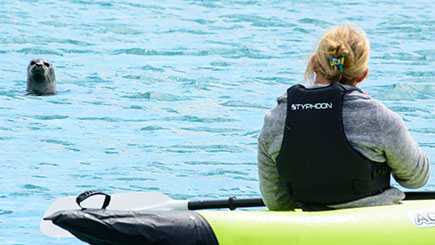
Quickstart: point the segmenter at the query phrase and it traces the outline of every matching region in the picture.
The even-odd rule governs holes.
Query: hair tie
[[[338,67],[340,72],[344,71],[343,70],[344,60],[345,54],[343,54],[337,57],[335,56],[332,56],[330,59],[330,66],[332,67],[336,66]]]

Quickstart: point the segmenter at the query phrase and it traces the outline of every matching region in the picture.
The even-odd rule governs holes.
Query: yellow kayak
[[[124,211],[100,209],[74,210],[57,212],[46,219],[67,230],[80,239],[93,244],[149,244],[219,244],[223,245],[238,244],[268,244],[272,245],[287,244],[307,245],[318,244],[351,244],[355,245],[364,244],[404,244],[408,245],[421,244],[435,244],[435,200],[409,200],[396,205],[322,211],[304,211],[300,210],[286,212],[264,211],[218,211],[214,210],[190,211]]]

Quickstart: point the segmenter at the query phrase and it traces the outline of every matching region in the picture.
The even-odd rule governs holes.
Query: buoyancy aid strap
[[[355,199],[378,194],[384,191],[389,186],[390,182],[390,174],[388,173],[384,175],[376,176],[371,180],[353,180],[351,183],[347,182],[339,183],[341,182],[328,183],[328,190],[331,194],[331,196],[335,195],[338,193],[353,193]],[[286,184],[288,193],[292,196],[297,196],[299,200],[311,200],[313,195],[323,195],[325,194],[322,187],[323,183],[316,183],[315,181],[299,182],[293,183],[289,180]],[[372,192],[368,193],[367,190],[372,190]],[[330,204],[334,204],[332,201]]]
[[[371,194],[372,195],[378,194],[385,190],[390,184],[390,173],[387,173],[383,175],[375,176],[372,180],[366,181],[368,180],[354,180],[353,183],[353,188],[355,193],[358,194],[367,194],[365,190],[376,190],[376,192]]]

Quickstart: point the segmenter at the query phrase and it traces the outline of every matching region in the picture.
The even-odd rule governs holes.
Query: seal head
[[[42,59],[33,59],[29,64],[27,68],[27,86],[26,90],[28,95],[52,95],[56,93],[56,85],[54,69],[52,65],[49,61]]]

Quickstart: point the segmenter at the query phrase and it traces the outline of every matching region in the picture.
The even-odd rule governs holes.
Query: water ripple
[[[55,144],[66,146],[71,146],[75,144],[66,141],[51,139],[44,139],[46,140],[41,140],[41,142],[43,142]]]
[[[243,131],[243,130],[236,128],[220,128],[202,127],[184,127],[180,129],[182,129],[188,131],[202,132],[215,133],[224,133],[239,132]]]
[[[435,98],[435,86],[431,85],[406,84],[401,83],[397,83],[390,86],[380,86],[375,89],[378,90],[374,93],[371,93],[373,97],[382,100],[408,100],[427,99],[431,99]]]
[[[0,209],[0,215],[8,215],[13,213],[14,212],[10,210],[6,210]]]
[[[79,117],[76,119],[86,121],[95,121],[112,122],[143,122],[147,120],[139,119],[129,119],[113,117]]]
[[[144,127],[139,130],[146,131],[152,131],[163,130],[167,130],[169,129],[158,126],[146,126],[148,127]]]
[[[54,51],[56,50],[51,50],[44,48],[24,48],[16,52],[21,53],[28,55],[30,54],[35,55],[49,55],[64,56],[64,54],[60,52]]]
[[[105,32],[110,32],[115,34],[128,35],[138,35],[143,33],[142,31],[136,30],[132,28],[126,27],[125,25],[119,24],[114,24],[112,25],[106,25],[104,31]]]
[[[164,72],[165,70],[165,69],[157,67],[154,67],[150,65],[148,65],[141,67],[142,70],[149,71],[160,72]]]
[[[221,104],[222,106],[231,107],[250,108],[265,109],[269,109],[269,107],[261,105],[238,100],[239,101],[228,101],[224,103]]]
[[[138,55],[151,56],[173,56],[184,55],[188,55],[188,53],[187,52],[179,51],[162,51],[152,50],[140,48],[131,48],[129,49],[125,49],[115,50],[114,53],[115,55],[126,54]],[[193,54],[192,52],[191,55]]]
[[[177,117],[166,117],[161,120],[166,121],[181,121],[190,122],[209,123],[220,123],[233,122],[237,120],[233,119],[220,117],[214,117],[208,118],[193,116],[179,116]]]
[[[227,15],[221,16],[222,18],[227,19],[228,22],[232,22],[239,23],[247,22],[251,24],[252,26],[261,27],[295,27],[295,24],[290,23],[286,23],[279,19],[275,17],[271,18],[267,18],[256,15],[239,14],[236,14],[232,15]]]
[[[69,116],[63,115],[36,115],[32,116],[29,116],[29,117],[40,120],[60,120],[69,118]]]
[[[238,153],[246,151],[242,148],[234,145],[206,145],[208,146],[200,145],[173,145],[164,149],[168,152],[185,153],[191,153],[204,151],[207,152],[219,152]]]
[[[309,18],[303,18],[298,20],[299,23],[308,24],[312,24],[318,26],[327,27],[332,26],[334,25],[330,22],[319,19]]]
[[[151,91],[149,92],[141,93],[133,94],[135,95],[123,96],[123,97],[131,99],[145,99],[149,100],[166,101],[178,101],[187,100],[185,99],[187,98],[176,95],[167,93],[163,93]]]
[[[205,56],[209,56],[218,55],[223,57],[237,59],[247,57],[245,58],[260,59],[269,59],[278,58],[278,57],[262,53],[262,51],[255,49],[244,47],[240,48],[222,49],[215,49],[200,51],[183,51],[179,50],[175,51],[164,51],[136,48],[125,49],[115,50],[114,53],[115,55],[126,54],[148,56]]]

